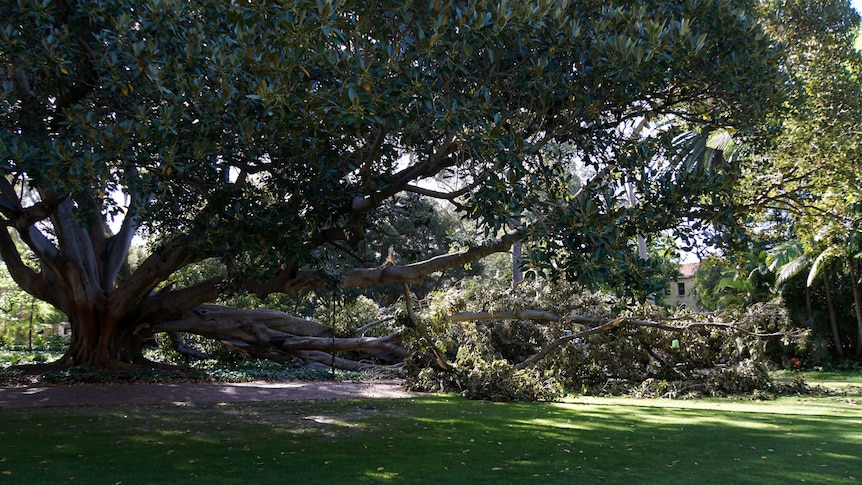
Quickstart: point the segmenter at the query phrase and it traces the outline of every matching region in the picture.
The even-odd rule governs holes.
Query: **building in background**
[[[680,275],[676,280],[672,281],[666,293],[664,301],[669,307],[677,307],[681,306],[695,311],[699,310],[694,289],[694,275],[700,264],[699,262],[683,264],[679,268]]]

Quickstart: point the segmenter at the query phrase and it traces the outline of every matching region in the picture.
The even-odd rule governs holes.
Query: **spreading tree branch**
[[[0,255],[14,281],[25,291],[62,309],[67,307],[61,306],[65,301],[63,294],[45,283],[42,275],[26,265],[21,258],[18,249],[7,228],[0,228]]]
[[[95,292],[99,287],[99,269],[94,247],[88,233],[86,226],[77,220],[73,201],[67,198],[57,209],[51,219],[57,238],[63,249],[63,254],[70,264],[64,264],[60,276],[67,286],[67,291],[71,291],[81,295],[87,295],[88,300],[95,301]]]
[[[146,297],[150,296],[153,290],[175,272],[186,265],[203,260],[208,255],[200,254],[191,254],[186,248],[174,245],[168,245],[157,249],[148,257],[147,257],[127,280],[120,282],[113,294],[114,301],[119,302],[130,307],[117,309],[125,313],[139,305]],[[212,285],[212,281],[207,281],[205,286]]]
[[[447,254],[410,264],[373,268],[354,268],[343,271],[339,276],[341,288],[363,288],[382,284],[399,283],[418,284],[426,277],[434,273],[461,266],[481,259],[491,254],[508,251],[514,242],[521,239],[522,235],[521,231],[513,231],[491,244],[473,247],[459,252]],[[271,280],[264,282],[253,280],[242,281],[241,287],[263,298],[272,293],[278,292],[292,294],[308,289],[325,287],[328,280],[320,271],[304,270],[289,275],[283,271]]]
[[[383,188],[364,197],[357,197],[353,202],[352,210],[356,213],[363,213],[375,207],[385,200],[404,190],[412,182],[420,178],[429,177],[454,164],[455,160],[448,156],[458,147],[454,140],[454,136],[450,135],[426,160],[404,169],[394,175],[394,180]]]
[[[139,207],[143,204],[139,195],[133,194],[128,208],[120,228],[116,234],[108,239],[107,243],[103,251],[102,258],[104,260],[103,273],[103,290],[110,290],[115,287],[117,278],[122,268],[126,261],[133,238],[141,224],[142,220],[139,214]]]
[[[404,187],[404,191],[411,192],[433,198],[451,201],[459,197],[468,193],[488,178],[491,172],[490,171],[486,171],[474,179],[473,182],[459,189],[448,192],[444,192],[425,188],[409,184]]]

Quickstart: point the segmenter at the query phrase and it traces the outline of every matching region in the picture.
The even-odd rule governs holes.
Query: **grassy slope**
[[[503,404],[469,401],[453,396],[433,396],[404,400],[351,401],[308,403],[249,403],[224,405],[54,408],[19,410],[0,409],[0,483],[57,483],[71,478],[78,483],[209,483],[213,484],[266,483],[489,483],[733,483],[855,483],[862,479],[862,411],[858,397],[786,398],[764,403],[721,400],[686,401],[580,398],[554,404]]]

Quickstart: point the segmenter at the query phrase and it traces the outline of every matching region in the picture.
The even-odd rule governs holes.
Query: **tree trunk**
[[[837,358],[840,360],[844,358],[843,350],[839,333],[835,311],[832,299],[832,290],[830,278],[831,276],[831,272],[828,267],[823,275],[824,281],[824,287],[827,305],[827,310]]]
[[[855,258],[851,258],[850,261],[852,287],[857,325],[857,334],[856,351],[855,355],[857,359],[862,358],[862,292],[860,292],[860,286],[859,282],[860,276],[860,269],[859,260]]]
[[[134,334],[131,329],[123,328],[118,318],[108,318],[93,310],[80,310],[68,315],[72,330],[69,348],[59,362],[63,364],[74,365],[85,365],[104,368],[125,369],[148,363],[143,357],[143,342],[142,338]]]
[[[512,246],[512,286],[515,287],[523,281],[523,272],[521,267],[522,261],[522,241],[516,241]]]

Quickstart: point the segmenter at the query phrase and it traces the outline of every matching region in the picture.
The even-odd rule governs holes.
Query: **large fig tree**
[[[736,166],[708,150],[690,150],[715,129],[733,129],[740,139],[763,136],[775,107],[783,102],[779,51],[758,23],[758,2],[752,0],[618,1],[389,1],[316,0],[235,2],[224,0],[20,0],[0,4],[0,254],[20,288],[64,311],[73,327],[66,363],[116,367],[142,363],[140,339],[154,332],[179,330],[242,342],[260,355],[291,355],[329,363],[331,351],[360,347],[402,353],[397,338],[336,340],[312,322],[284,315],[243,313],[209,304],[223,294],[240,291],[262,296],[326,287],[359,288],[386,283],[413,284],[426,276],[508,249],[515,240],[524,240],[533,268],[562,270],[583,283],[613,276],[615,284],[639,287],[647,273],[631,252],[632,238],[688,222],[711,221],[725,212]],[[406,192],[449,201],[486,236],[463,250],[414,261],[385,261],[389,249],[363,247],[374,210]],[[188,287],[164,284],[177,270],[212,257],[225,271]],[[151,252],[133,271],[125,262],[134,237],[145,236]],[[623,188],[638,193],[639,203],[624,204]],[[688,144],[678,143],[682,132],[693,133]],[[16,238],[27,246],[26,256],[17,250]],[[340,251],[346,258],[323,257]],[[676,154],[682,144],[690,156]]]

